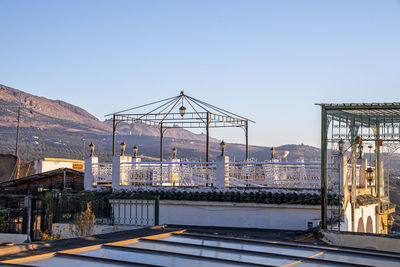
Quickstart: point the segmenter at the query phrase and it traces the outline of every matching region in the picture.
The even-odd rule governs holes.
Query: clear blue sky
[[[387,102],[400,101],[400,2],[395,0],[291,1],[280,0],[272,1],[265,0],[157,1],[144,0],[108,1],[93,0],[43,1],[0,0],[0,83],[52,99],[61,99],[84,108],[102,120],[105,114],[175,95],[182,89],[188,94],[255,120],[257,123],[250,126],[250,145],[276,145],[290,143],[303,143],[319,146],[320,109],[313,104],[319,102]],[[241,129],[227,131],[212,131],[212,135],[229,141],[244,142]]]

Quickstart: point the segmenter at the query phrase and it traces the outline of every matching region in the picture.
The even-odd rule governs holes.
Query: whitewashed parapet
[[[94,181],[93,164],[99,163],[98,162],[98,157],[92,156],[85,159],[85,163],[84,182],[84,189],[87,190],[92,190],[94,189],[93,185]]]
[[[95,186],[108,185],[112,185],[113,190],[130,190],[140,186],[175,186],[212,187],[218,189],[233,187],[276,188],[320,189],[320,163],[316,162],[235,162],[229,162],[229,157],[224,155],[216,158],[216,162],[182,162],[178,159],[174,159],[170,162],[141,162],[140,158],[125,156],[115,156],[112,163],[99,163],[97,157],[90,157],[85,160],[85,190],[93,190]],[[346,185],[347,175],[347,162],[343,161],[338,162],[336,167],[329,166],[328,178],[329,184],[332,188],[340,180],[342,186]],[[339,175],[339,169],[342,170]]]
[[[222,156],[217,157],[216,164],[216,188],[221,189],[225,187],[226,185],[226,183],[229,179],[229,157],[224,155],[220,155]]]
[[[127,175],[123,168],[124,168],[124,165],[120,163],[132,162],[131,161],[131,156],[115,156],[113,157],[112,168],[112,188],[117,190],[121,188],[121,182],[122,182],[127,179],[126,175]]]

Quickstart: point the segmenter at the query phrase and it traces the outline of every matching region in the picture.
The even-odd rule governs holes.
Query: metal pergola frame
[[[364,141],[369,141],[374,143],[375,148],[376,170],[376,187],[380,189],[380,148],[384,142],[400,142],[400,103],[367,103],[315,104],[321,106],[321,221],[323,229],[327,229],[327,210],[328,196],[327,192],[328,162],[328,143],[336,143],[340,141],[344,141],[351,145],[354,145],[354,139],[357,135]],[[381,190],[377,190],[377,197],[379,198]],[[328,136],[328,130],[332,131],[330,138]],[[331,124],[331,129],[328,128]]]
[[[182,90],[179,95],[143,105],[113,113],[105,116],[112,116],[113,120],[113,156],[115,156],[116,130],[119,123],[128,123],[159,128],[160,134],[160,161],[163,162],[163,139],[165,130],[172,128],[206,128],[206,162],[209,162],[209,132],[210,128],[240,127],[245,130],[246,148],[246,161],[249,156],[248,134],[249,122],[256,123],[251,120],[210,104],[187,95]],[[143,113],[129,113],[133,110],[137,110],[143,108],[150,107],[153,106],[149,112]],[[186,113],[186,108],[183,103],[188,103],[191,111]],[[179,105],[180,104],[179,112],[174,111]]]

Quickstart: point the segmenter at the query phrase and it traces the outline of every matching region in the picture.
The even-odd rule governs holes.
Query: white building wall
[[[67,168],[74,169],[82,171],[84,171],[84,161],[80,161],[76,160],[77,161],[66,159],[54,159],[44,158],[46,159],[35,160],[34,162],[34,166],[35,174],[37,174],[54,170],[62,168]],[[81,168],[75,168],[74,164],[79,166],[80,164]]]
[[[365,232],[367,229],[367,225],[368,217],[370,216],[372,220],[373,233],[376,233],[376,211],[378,204],[373,204],[371,205],[359,206],[355,211],[355,232],[356,230],[357,232],[359,219],[361,218],[363,219],[364,227]],[[341,224],[341,230],[344,231],[352,231],[351,208],[351,204],[350,202],[347,206],[344,216],[345,220],[343,221],[345,222]]]
[[[41,164],[41,172],[45,172],[58,169],[61,168],[68,168],[72,169],[73,167],[73,162],[68,162],[46,161],[42,161]]]

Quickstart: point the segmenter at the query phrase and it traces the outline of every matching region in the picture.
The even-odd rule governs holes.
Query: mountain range
[[[36,96],[4,85],[0,85],[0,153],[15,153],[15,144],[17,113],[17,106],[24,106],[21,110],[19,154],[24,162],[39,158],[50,157],[84,158],[88,152],[87,145],[92,141],[96,146],[96,153],[104,160],[111,159],[112,143],[112,120],[101,121],[82,108],[60,100],[52,100],[45,97]],[[197,160],[205,158],[205,134],[197,134],[181,128],[175,128],[166,130],[164,140],[164,158],[170,157],[172,147],[178,147],[178,157]],[[139,145],[139,154],[155,158],[159,158],[159,130],[155,128],[129,124],[119,124],[117,134],[117,144],[125,140],[129,149],[134,145]],[[275,149],[291,151],[287,160],[296,160],[303,157],[306,161],[318,161],[320,149],[305,145],[284,145]],[[236,160],[244,160],[245,146],[241,144],[227,144],[227,154]],[[269,156],[270,147],[250,146],[250,156],[258,160],[266,160]],[[219,140],[214,138],[210,138],[210,159],[220,153]]]

